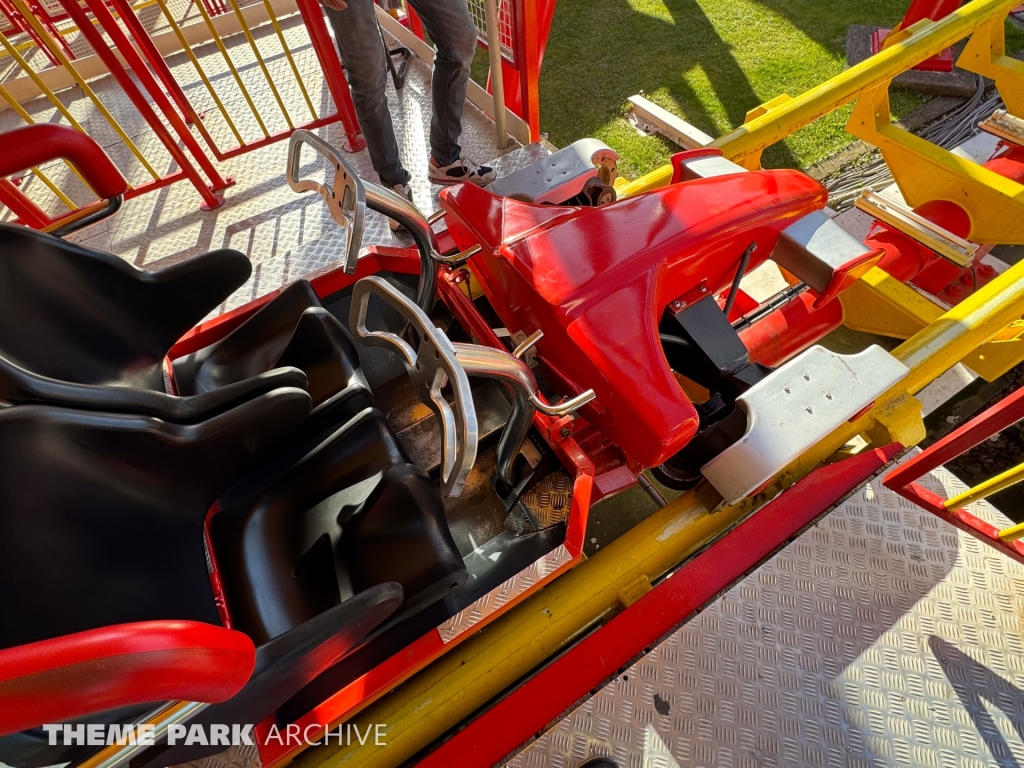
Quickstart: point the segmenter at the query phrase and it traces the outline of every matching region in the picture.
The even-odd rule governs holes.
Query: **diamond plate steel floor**
[[[575,768],[589,756],[610,755],[624,768],[799,766],[1020,766],[1024,761],[1024,568],[885,489],[876,479],[618,677],[508,764],[509,768]],[[943,469],[922,480],[937,493],[954,494],[964,486]],[[975,513],[1000,526],[1009,522],[982,501]]]

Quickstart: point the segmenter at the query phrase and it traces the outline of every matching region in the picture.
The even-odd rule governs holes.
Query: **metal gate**
[[[186,178],[196,189],[206,210],[219,206],[232,179],[221,174],[215,163],[287,138],[296,127],[316,128],[341,119],[351,152],[363,147],[345,77],[317,0],[204,0],[194,3],[183,0],[85,0],[49,0],[29,6],[27,0],[0,0],[0,97],[12,111],[1,124],[6,129],[43,120],[64,123],[95,137],[105,146],[130,183],[129,198]],[[48,230],[92,210],[95,197],[73,169],[55,164],[45,169],[34,169],[22,179],[0,181],[0,201],[30,226]],[[72,109],[67,95],[69,86],[82,93],[87,109]],[[109,73],[118,89],[100,81],[95,78]]]

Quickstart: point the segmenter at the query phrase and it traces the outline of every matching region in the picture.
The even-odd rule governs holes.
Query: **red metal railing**
[[[995,492],[1000,488],[993,485],[986,494],[984,486],[991,485],[991,480],[951,500],[945,499],[914,481],[970,450],[996,434],[1024,419],[1024,389],[1020,389],[902,465],[884,479],[884,485],[944,520],[979,539],[1019,562],[1024,563],[1024,541],[1015,537],[1024,536],[1023,525],[1001,530],[960,506]],[[1011,480],[1015,469],[1003,474]]]
[[[200,10],[206,26],[262,132],[263,136],[255,139],[245,137],[213,87],[165,0],[157,0],[164,18],[196,68],[238,144],[220,145],[166,62],[165,55],[129,0],[88,0],[55,0],[63,11],[59,18],[71,20],[176,164],[177,170],[159,176],[133,146],[129,147],[152,174],[152,180],[131,187],[124,197],[131,198],[187,178],[201,196],[203,209],[217,208],[223,201],[222,191],[235,181],[223,175],[215,163],[288,138],[295,128],[317,128],[340,120],[345,128],[347,151],[357,151],[364,146],[344,72],[317,0],[295,0],[336,109],[332,114],[318,114],[290,50],[270,0],[248,6],[246,12],[261,11],[260,23],[270,21],[305,101],[310,116],[294,120],[295,108],[289,110],[281,96],[238,1],[206,2]],[[233,13],[238,17],[239,34],[245,35],[288,126],[282,130],[268,129],[269,116],[264,120],[222,41],[220,29],[210,17]],[[54,66],[65,67],[81,84],[86,81],[76,72],[77,60],[55,24],[52,12],[21,0],[0,0],[0,13],[10,22],[12,30],[27,33]],[[0,199],[25,225],[50,230],[96,206],[96,202],[53,217],[16,186],[5,180],[0,186]],[[30,67],[29,76],[39,79],[28,60],[20,61],[22,67]],[[187,123],[191,123],[200,135],[196,137]],[[128,144],[127,134],[114,125]],[[43,90],[53,102],[55,94]]]
[[[511,16],[508,31],[503,20],[500,25],[502,41],[502,72],[506,107],[523,119],[529,125],[531,141],[540,139],[539,76],[555,8],[555,0],[500,0],[499,5],[499,17]],[[415,35],[424,40],[422,24],[412,9],[406,5],[406,17],[404,22]],[[479,29],[482,23],[482,9],[473,10],[474,3],[470,0],[471,11]],[[487,48],[482,28],[479,46]]]

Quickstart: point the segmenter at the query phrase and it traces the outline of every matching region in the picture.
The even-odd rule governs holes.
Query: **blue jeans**
[[[341,12],[324,7],[333,28],[350,87],[357,116],[374,167],[383,183],[389,187],[410,181],[411,176],[402,164],[386,94],[388,73],[387,64],[376,21],[373,0],[347,0],[348,7]],[[432,116],[429,137],[432,157],[442,166],[455,162],[462,152],[459,143],[466,90],[477,41],[477,32],[465,0],[406,0],[419,16],[436,49],[432,75]]]

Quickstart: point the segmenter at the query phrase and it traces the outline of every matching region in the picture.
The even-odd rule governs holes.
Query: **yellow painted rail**
[[[1020,3],[1013,0],[974,0],[938,22],[920,22],[902,32],[903,38],[877,54],[796,97],[782,95],[751,111],[743,125],[714,141],[711,146],[720,148],[726,157],[746,167],[757,167],[763,150],[838,108],[879,87],[886,87],[894,77],[933,56],[983,27],[985,35],[995,28],[992,21],[1002,22],[1008,13]],[[668,184],[672,174],[671,165],[665,165],[634,181],[620,192],[620,197],[632,195]]]

